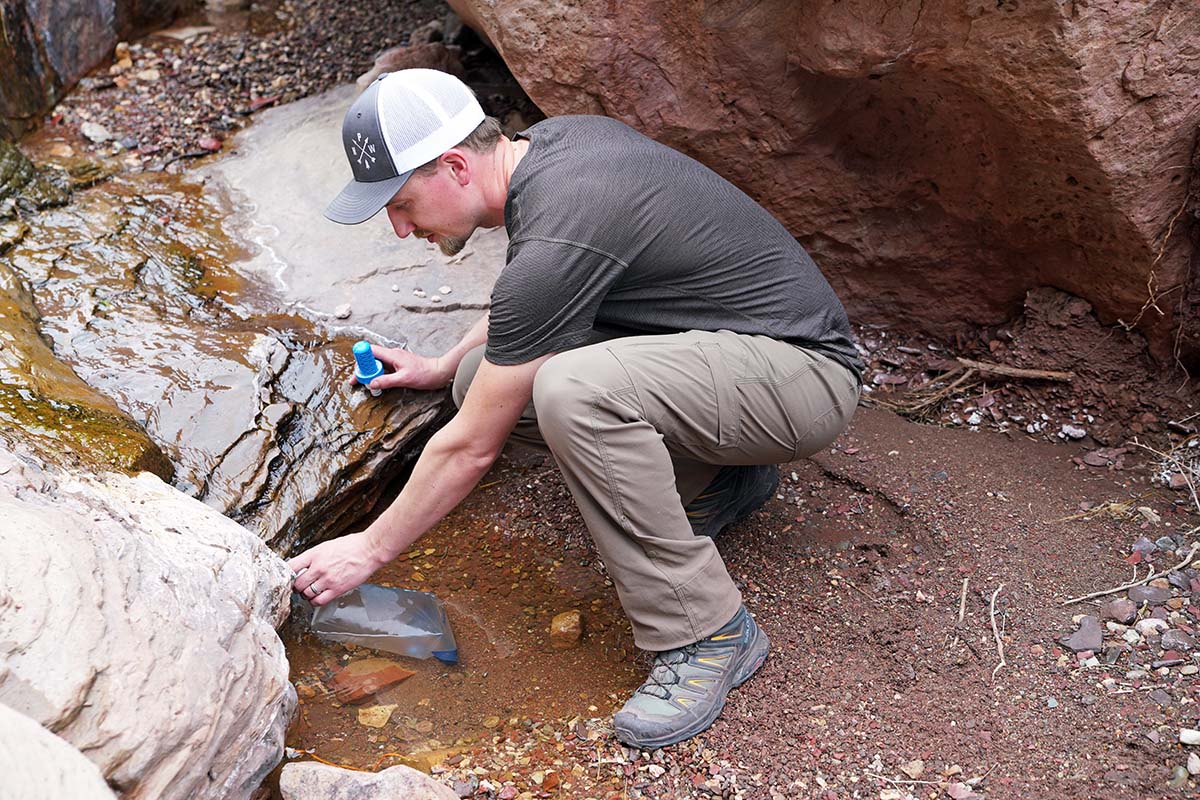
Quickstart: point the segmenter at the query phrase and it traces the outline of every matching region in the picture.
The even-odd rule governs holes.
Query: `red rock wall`
[[[0,0],[0,115],[0,138],[14,137],[37,126],[40,117],[80,78],[111,54],[118,39],[142,28],[169,23],[176,15],[199,5],[200,0]]]
[[[811,250],[858,321],[911,321],[943,335],[967,323],[999,323],[1018,313],[1026,289],[1047,284],[1089,299],[1106,323],[1137,320],[1158,359],[1170,356],[1191,266],[1190,210],[1181,214],[1164,249],[1165,230],[1184,202],[1200,116],[1200,3],[1159,0],[505,0],[451,0],[450,5],[492,41],[532,98],[547,114],[600,113],[615,117],[700,159],[762,202]],[[1143,311],[1152,264],[1159,310]]]

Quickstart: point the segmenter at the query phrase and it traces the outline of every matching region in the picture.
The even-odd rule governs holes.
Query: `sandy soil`
[[[780,496],[720,540],[722,552],[774,648],[761,673],[731,696],[724,714],[709,731],[684,744],[649,754],[624,749],[610,736],[607,717],[639,681],[643,665],[630,646],[627,627],[588,545],[585,530],[550,462],[519,450],[506,456],[475,494],[407,559],[378,577],[388,583],[434,591],[448,601],[465,661],[451,670],[420,662],[418,676],[380,696],[378,703],[399,703],[395,724],[376,732],[357,725],[356,711],[320,694],[304,701],[304,722],[293,729],[288,744],[329,760],[366,768],[405,761],[378,756],[400,751],[470,796],[653,797],[942,797],[973,790],[986,798],[1184,797],[1196,787],[1167,788],[1172,769],[1188,760],[1177,730],[1197,724],[1200,683],[1175,667],[1141,680],[1126,680],[1131,654],[1088,667],[1056,641],[1074,630],[1073,614],[1096,612],[1094,603],[1063,607],[1063,599],[1129,581],[1131,544],[1200,523],[1175,493],[1150,487],[1144,468],[1100,472],[1072,463],[1080,445],[1055,445],[997,433],[919,426],[888,412],[861,408],[847,434],[813,460],[785,466]],[[551,615],[568,608],[583,608],[588,632],[577,651],[552,651],[546,633]],[[298,679],[320,682],[344,651],[310,641],[291,648]],[[1157,525],[1140,515],[1066,520],[1086,505],[1133,499],[1161,515]],[[1007,665],[1001,666],[989,605],[997,589],[995,615]],[[1150,699],[1151,689],[1165,686],[1165,703]],[[425,736],[405,732],[426,719]],[[964,580],[967,586],[962,622],[958,620]]]

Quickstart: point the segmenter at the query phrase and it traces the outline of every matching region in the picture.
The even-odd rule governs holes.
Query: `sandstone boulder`
[[[282,756],[284,732],[297,704],[282,644],[274,630],[287,613],[291,572],[250,532],[145,472],[134,478],[114,473],[97,478],[70,475],[41,466],[36,459],[0,449],[0,702],[31,718],[84,753],[122,798],[249,798]]]
[[[943,335],[967,322],[998,323],[1016,314],[1027,289],[1046,284],[1086,298],[1107,325],[1121,320],[1144,331],[1157,358],[1169,357],[1182,320],[1198,325],[1185,196],[1200,115],[1195,86],[1200,76],[1200,5],[1166,0],[1041,3],[1018,0],[813,0],[723,0],[610,3],[603,0],[450,0],[451,7],[493,42],[531,97],[547,114],[608,114],[700,159],[768,207],[814,255],[857,320],[914,322]],[[1180,339],[1194,361],[1200,354],[1196,332],[1185,328]]]
[[[74,800],[115,800],[115,796],[105,782],[98,768],[71,745],[48,731],[36,722],[4,705],[0,705],[0,774],[4,774],[5,796],[25,800],[58,800],[65,797]]]
[[[363,773],[310,762],[287,764],[280,773],[280,789],[284,800],[390,800],[395,797],[410,800],[457,800],[458,796],[454,791],[419,771],[403,765],[391,767],[376,773]]]

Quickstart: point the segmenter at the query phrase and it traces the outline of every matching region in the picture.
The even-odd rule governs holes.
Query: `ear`
[[[452,148],[439,157],[439,161],[446,165],[453,180],[462,186],[469,184],[471,179],[471,166],[465,152],[457,148]]]

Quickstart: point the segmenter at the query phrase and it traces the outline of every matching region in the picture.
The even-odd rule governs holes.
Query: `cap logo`
[[[355,160],[357,164],[368,170],[372,167],[377,157],[373,154],[377,151],[375,144],[371,142],[369,136],[365,137],[359,131],[351,143],[351,157]]]

